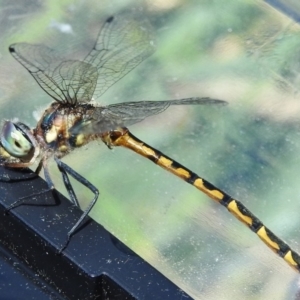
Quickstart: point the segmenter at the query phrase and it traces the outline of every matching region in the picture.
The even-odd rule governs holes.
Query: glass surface
[[[175,107],[131,127],[133,134],[208,180],[242,202],[276,234],[283,239],[295,250],[300,252],[300,189],[299,180],[300,160],[299,156],[300,144],[300,75],[300,36],[299,25],[264,2],[251,0],[206,1],[202,0],[112,1],[77,1],[1,1],[0,114],[1,120],[17,118],[31,126],[35,126],[37,111],[41,112],[52,100],[37,84],[24,68],[8,54],[8,45],[16,42],[43,43],[72,58],[83,59],[93,46],[102,23],[109,16],[129,9],[148,17],[156,32],[158,51],[105,93],[98,102],[106,104],[128,101],[177,99],[194,96],[218,98],[229,101],[228,107]],[[299,276],[284,261],[266,247],[257,236],[239,222],[222,207],[194,188],[134,153],[120,148],[110,151],[100,140],[65,157],[64,161],[98,187],[100,191],[100,198],[91,216],[193,297],[197,299],[293,299],[298,292]],[[91,200],[92,194],[74,181],[75,189],[84,206]],[[52,162],[51,173],[57,188],[66,194],[58,171]]]

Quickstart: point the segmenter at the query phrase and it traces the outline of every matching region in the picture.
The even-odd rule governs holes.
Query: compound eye
[[[26,158],[30,153],[33,148],[32,144],[21,131],[11,122],[10,121],[6,121],[3,126],[0,138],[1,143],[4,149],[12,156],[16,158]]]

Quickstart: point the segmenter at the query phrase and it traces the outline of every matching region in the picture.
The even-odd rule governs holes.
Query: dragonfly
[[[74,205],[81,207],[70,181],[69,175],[93,192],[93,198],[78,220],[68,232],[66,241],[60,249],[60,253],[66,248],[72,236],[82,224],[98,199],[99,191],[93,184],[61,160],[66,155],[75,149],[95,140],[101,140],[110,148],[121,146],[131,150],[159,166],[203,192],[210,198],[225,207],[234,216],[256,234],[267,246],[281,257],[295,270],[300,271],[300,256],[270,230],[251,212],[243,204],[209,182],[158,150],[140,140],[131,133],[127,127],[143,120],[148,117],[162,112],[172,105],[227,105],[226,101],[216,99],[195,97],[176,100],[126,102],[102,106],[92,101],[100,96],[109,88],[154,52],[155,48],[150,24],[146,20],[142,22],[129,18],[116,17],[112,16],[107,19],[103,25],[93,48],[83,61],[63,59],[53,50],[43,45],[36,45],[25,43],[18,43],[10,46],[9,50],[13,57],[26,68],[40,86],[55,101],[45,110],[36,127],[32,129],[20,122],[5,120],[0,137],[0,156],[5,167],[14,168],[24,168],[38,162],[37,173],[43,169],[49,189],[40,193],[55,189],[48,168],[48,162],[50,158],[54,159],[62,176],[63,181],[70,198]],[[24,203],[24,197],[17,200],[6,209],[8,211]]]

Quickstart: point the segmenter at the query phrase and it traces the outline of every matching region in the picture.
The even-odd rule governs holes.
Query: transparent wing
[[[98,71],[98,80],[94,95],[95,99],[102,95],[107,89],[129,72],[150,55],[154,52],[155,48],[154,44],[153,31],[149,23],[145,20],[141,21],[136,19],[133,15],[126,17],[122,16],[118,17],[111,17],[106,20],[100,32],[94,48],[83,61],[94,66]]]
[[[83,62],[71,60],[65,61],[51,49],[43,45],[33,45],[26,43],[20,43],[11,45],[9,49],[14,58],[20,62],[29,72],[43,89],[53,98],[57,101],[63,103],[68,103],[74,105],[79,102],[84,103],[89,102],[92,98],[93,94],[98,97],[104,93],[107,89],[124,76],[151,54],[154,52],[154,45],[151,27],[147,21],[136,21],[133,16],[123,17],[111,17],[107,19],[100,33],[96,43],[93,49]]]
[[[86,102],[90,101],[95,90],[98,74],[96,68],[85,62],[75,61],[73,60],[65,61],[53,50],[43,45],[34,45],[26,43],[18,43],[10,46],[9,50],[13,57],[25,67],[45,92],[57,101],[63,103],[69,103],[74,105],[78,102]]]
[[[139,122],[143,120],[147,117],[160,113],[166,109],[171,105],[226,105],[228,102],[220,100],[207,98],[199,98],[195,97],[193,98],[189,98],[177,100],[159,101],[150,101],[130,102],[124,103],[114,104],[104,107],[96,107],[91,119],[92,127],[85,129],[94,132],[100,133],[109,131],[115,129],[119,127],[126,127],[135,123]]]

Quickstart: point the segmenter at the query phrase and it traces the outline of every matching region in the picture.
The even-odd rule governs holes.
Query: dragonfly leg
[[[99,196],[99,190],[86,179],[66,164],[56,157],[54,158],[62,175],[65,186],[70,196],[72,202],[79,205],[78,201],[73,188],[68,177],[68,174],[80,183],[89,189],[94,195],[92,200],[84,211],[79,219],[68,232],[66,241],[60,249],[59,252],[60,253],[66,248],[69,242],[71,237],[81,225],[84,220],[87,216],[95,204]]]
[[[59,171],[61,172],[64,184],[67,190],[70,197],[71,202],[76,205],[76,206],[80,208],[80,205],[78,201],[77,197],[75,193],[72,185],[70,181],[67,173],[62,162],[60,160],[56,159],[54,160],[56,161]]]

